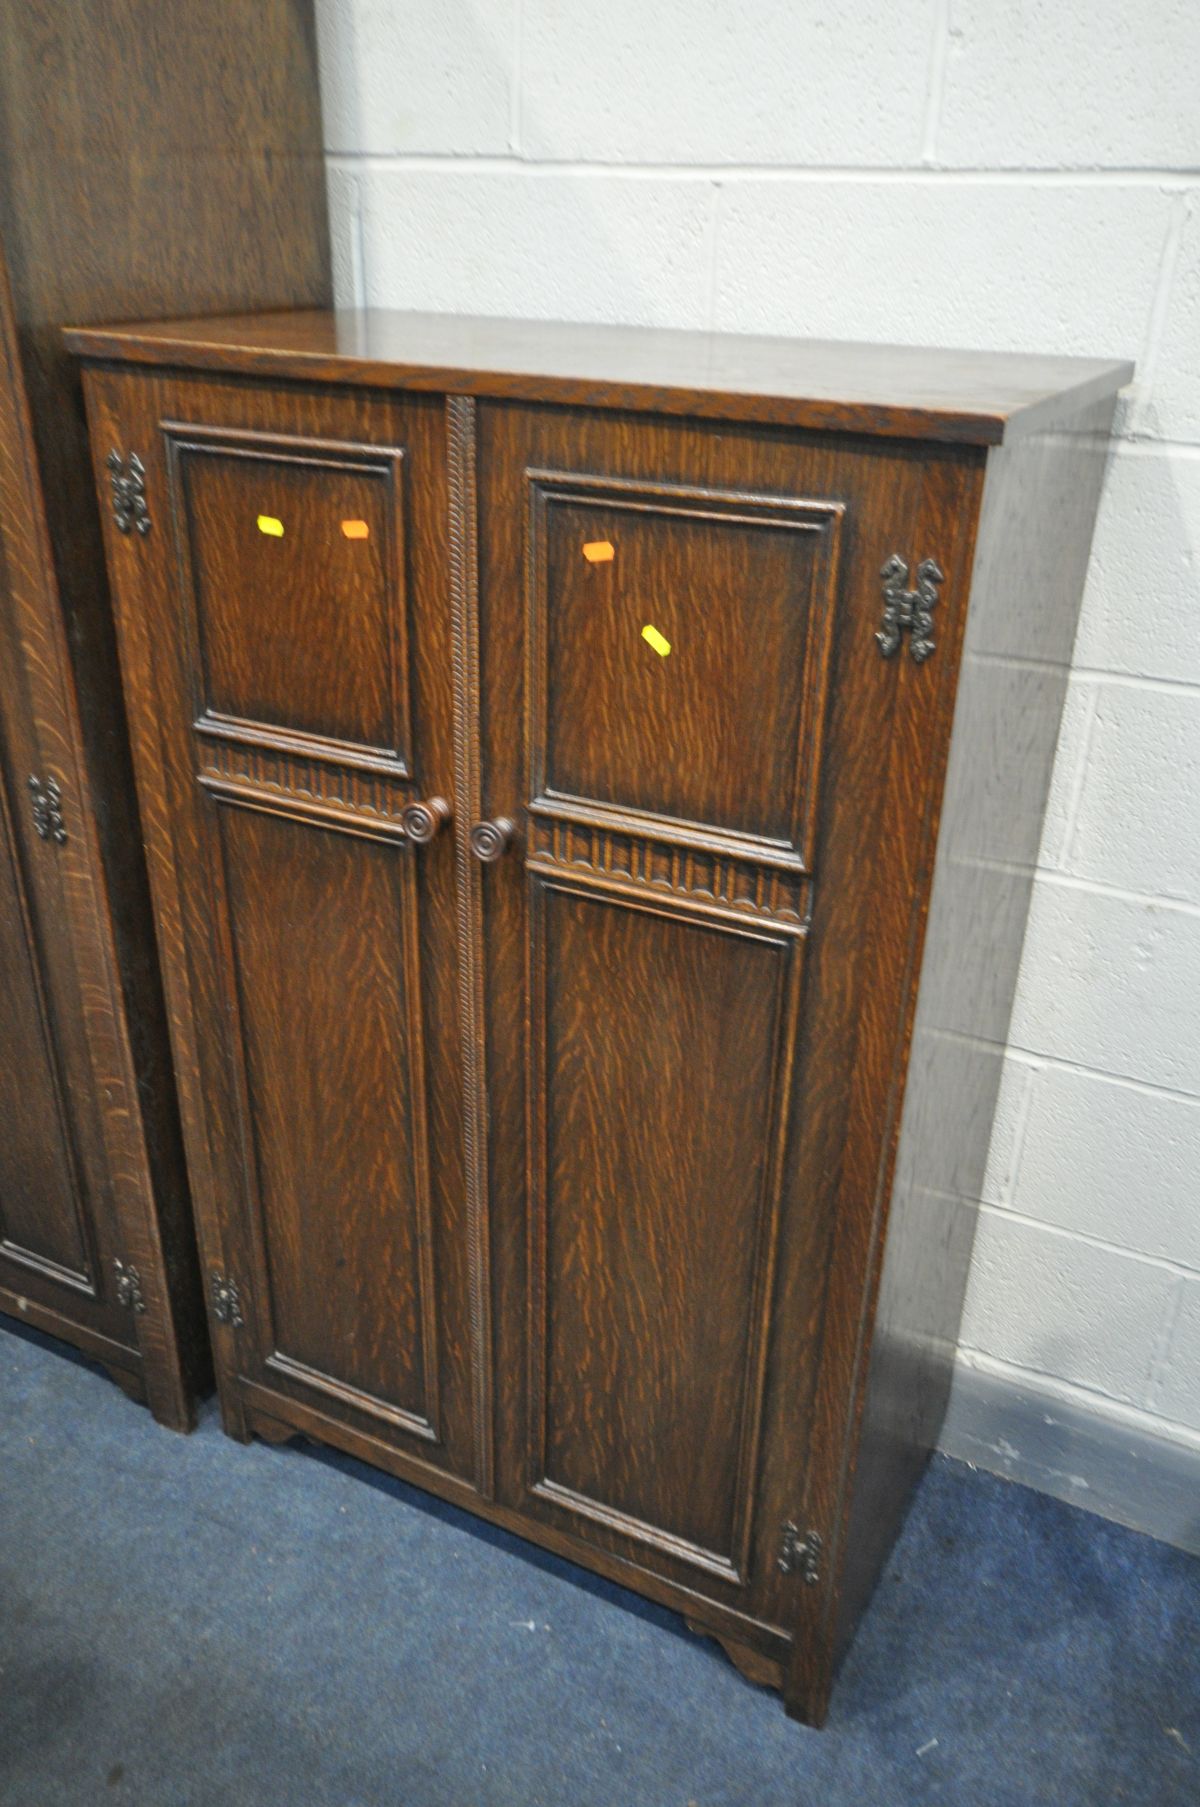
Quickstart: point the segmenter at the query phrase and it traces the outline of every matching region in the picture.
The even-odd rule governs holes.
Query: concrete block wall
[[[957,1452],[1158,1528],[1153,1509],[1099,1471],[1116,1447],[1200,1464],[1200,348],[1200,5],[1188,0],[878,0],[653,0],[318,0],[328,160],[341,300],[351,303],[1136,357],[1138,381],[1122,401],[1077,648],[985,1195],[960,1356],[963,1406],[946,1433]],[[1033,1423],[1074,1427],[1074,1464],[1022,1453],[1018,1436]],[[1025,1398],[1029,1410],[1007,1437],[971,1404],[973,1378],[992,1401]]]

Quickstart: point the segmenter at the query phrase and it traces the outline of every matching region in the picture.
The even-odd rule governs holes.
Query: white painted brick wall
[[[988,1174],[964,1332],[964,1361],[1088,1400],[1096,1412],[1194,1442],[1200,1429],[1200,174],[1200,3],[1188,0],[764,0],[753,8],[700,0],[317,0],[338,294],[346,302],[1136,357],[1139,381],[1121,408],[1087,589]]]
[[[662,164],[867,165],[912,162],[921,149],[928,51],[928,0],[861,0],[853,9],[855,35],[871,54],[850,57],[832,8],[779,0],[757,0],[753,6],[730,5],[728,0],[605,0],[524,0],[518,109],[522,154],[531,159]]]

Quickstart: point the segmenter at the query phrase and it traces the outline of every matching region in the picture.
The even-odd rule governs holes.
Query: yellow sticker
[[[260,531],[265,535],[272,537],[284,537],[284,527],[281,520],[272,516],[261,514],[257,518],[257,524]]]
[[[652,625],[648,624],[642,628],[642,637],[656,653],[664,658],[671,652],[671,644],[659,630]]]
[[[594,564],[613,560],[615,556],[615,550],[611,542],[606,541],[586,542],[582,548],[584,558],[590,563]]]
[[[369,527],[367,521],[348,519],[341,522],[341,531],[348,540],[366,540],[369,536]]]

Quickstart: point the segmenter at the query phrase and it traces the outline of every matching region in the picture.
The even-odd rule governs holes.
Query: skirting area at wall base
[[[1081,1399],[1069,1399],[1025,1373],[997,1372],[960,1363],[956,1367],[949,1406],[939,1445],[948,1456],[1018,1482],[1193,1553],[1200,1554],[1200,1441],[1186,1442],[1167,1437],[1117,1411],[1110,1413]]]

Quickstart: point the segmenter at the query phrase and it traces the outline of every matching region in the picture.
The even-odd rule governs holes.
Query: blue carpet
[[[677,1618],[343,1458],[303,1446],[242,1448],[223,1437],[211,1406],[190,1440],[165,1432],[103,1377],[37,1336],[0,1333],[0,1803],[13,1807],[557,1807],[1009,1807],[1188,1803],[1200,1801],[1200,1563],[1033,1492],[936,1460],[839,1683],[828,1728],[819,1734],[787,1721],[776,1698],[743,1682],[712,1643],[690,1636]]]

